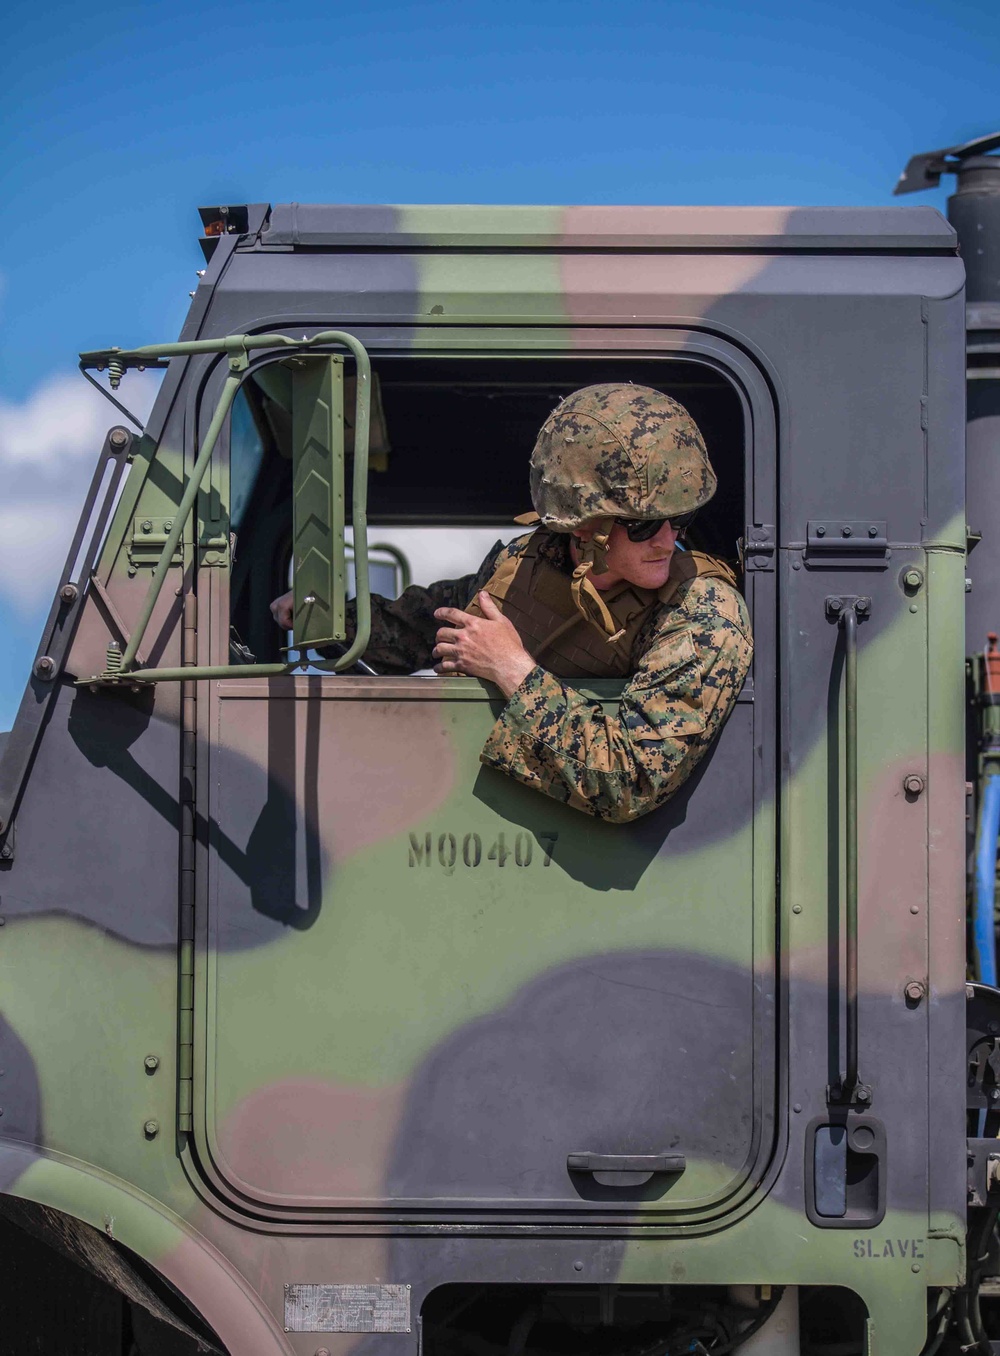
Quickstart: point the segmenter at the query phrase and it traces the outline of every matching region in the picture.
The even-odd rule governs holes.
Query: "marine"
[[[742,688],[754,652],[749,617],[733,571],[721,560],[685,548],[683,539],[693,517],[715,494],[716,481],[699,428],[680,402],[651,388],[629,384],[602,384],[579,389],[561,402],[541,427],[530,461],[530,490],[535,512],[521,520],[534,528],[505,546],[498,542],[474,575],[408,588],[395,600],[372,596],[372,636],[364,659],[382,673],[406,674],[433,665],[440,674],[467,674],[495,683],[507,700],[480,754],[483,763],[582,812],[613,822],[630,822],[664,803],[684,783],[709,749]],[[625,677],[617,712],[611,716],[568,679]],[[289,624],[290,593],[270,605],[278,625]]]

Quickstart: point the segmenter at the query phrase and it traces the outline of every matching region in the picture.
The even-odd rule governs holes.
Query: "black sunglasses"
[[[624,527],[630,541],[638,543],[650,540],[660,531],[665,523],[669,521],[674,530],[679,533],[691,524],[696,515],[697,509],[685,514],[674,516],[670,518],[662,518],[638,520],[619,517],[614,521]]]

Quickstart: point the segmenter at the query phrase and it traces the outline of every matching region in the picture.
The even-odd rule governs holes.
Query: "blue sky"
[[[176,337],[200,261],[196,205],[220,201],[792,203],[885,203],[908,155],[993,131],[1000,122],[1000,34],[985,0],[871,0],[868,4],[644,0],[615,4],[568,0],[365,3],[112,3],[94,7],[44,2],[17,6],[5,24],[5,62],[0,94],[2,228],[0,238],[0,731],[12,721],[84,485],[108,420],[73,374],[78,350]],[[944,203],[944,191],[903,201]]]

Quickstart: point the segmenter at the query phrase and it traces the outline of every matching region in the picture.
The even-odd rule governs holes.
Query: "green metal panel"
[[[754,816],[754,743],[771,718],[751,700],[741,701],[723,733],[712,774],[686,807],[628,827],[597,822],[479,766],[478,755],[498,708],[485,685],[469,679],[304,678],[218,685],[211,817],[222,839],[247,847],[235,874],[224,853],[212,858],[206,971],[199,989],[205,1044],[195,1131],[224,1188],[279,1209],[486,1211],[693,1218],[731,1208],[759,1181],[773,1138],[774,837],[769,802]],[[686,1153],[686,1173],[629,1195],[587,1191],[566,1170],[569,1153]],[[704,832],[706,824],[743,824],[729,835]],[[614,711],[618,699],[606,683],[596,694]]]
[[[345,640],[345,624],[344,487],[344,362],[340,355],[327,355],[320,359],[291,359],[292,383],[294,620],[293,627],[295,646],[304,649]]]

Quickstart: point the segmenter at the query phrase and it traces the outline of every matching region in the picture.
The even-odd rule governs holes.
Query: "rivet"
[[[583,1270],[583,1261],[578,1260],[573,1263],[574,1270],[578,1272]]]
[[[918,612],[918,606],[914,603],[909,605],[909,612],[914,614]]]
[[[916,915],[919,911],[919,907],[916,905],[910,905],[910,914]]]
[[[793,1111],[796,1113],[800,1113],[802,1109],[801,1103],[795,1103],[793,1106]]]
[[[330,1350],[326,1347],[317,1349],[315,1356],[330,1356]]]
[[[801,569],[801,562],[795,560],[792,565],[792,569],[797,571]]]
[[[1,916],[0,917],[0,927],[1,927],[5,926],[6,922],[6,918]]]
[[[914,1274],[919,1273],[921,1269],[919,1264],[915,1263],[911,1265],[911,1270]]]
[[[802,910],[802,906],[798,904],[794,905],[792,910],[794,914],[801,914]]]

